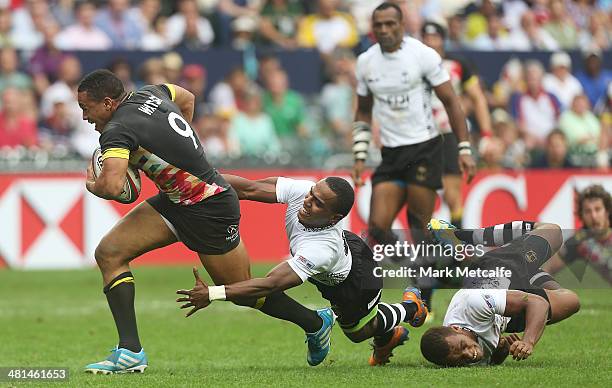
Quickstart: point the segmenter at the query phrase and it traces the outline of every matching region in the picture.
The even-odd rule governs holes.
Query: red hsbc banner
[[[126,205],[98,198],[85,191],[84,175],[76,173],[12,174],[0,174],[0,266],[19,268],[76,268],[96,265],[92,255],[99,241],[110,228],[136,204]],[[584,170],[531,170],[524,172],[481,172],[470,185],[464,186],[464,226],[470,228],[515,220],[554,221],[566,230],[579,227],[574,208],[575,191],[594,183],[603,184],[608,191],[612,191],[612,173]],[[284,226],[284,204],[263,204],[242,200],[241,234],[253,261],[278,262],[288,256],[288,246]],[[197,255],[187,249],[179,242],[168,247],[151,252],[136,260],[134,264],[185,264],[198,262]],[[344,221],[344,227],[359,234],[365,230],[368,217],[371,187],[368,183],[356,191],[356,202],[352,212]],[[325,170],[243,170],[226,172],[252,179],[259,179],[271,176],[282,176],[316,181],[331,174]],[[157,193],[155,186],[145,177],[141,196],[137,203]],[[449,219],[448,208],[439,201],[434,217]],[[395,229],[407,228],[405,211],[401,211],[394,225]],[[347,171],[332,173],[350,179]]]

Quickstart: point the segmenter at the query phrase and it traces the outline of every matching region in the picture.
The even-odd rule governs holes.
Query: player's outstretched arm
[[[123,189],[128,166],[128,159],[111,157],[104,160],[103,163],[103,167],[99,176],[95,180],[93,176],[93,169],[90,163],[87,171],[86,189],[96,196],[106,199],[115,199],[120,195]]]
[[[540,338],[544,330],[547,318],[549,308],[549,304],[543,297],[516,290],[507,290],[506,305],[504,315],[508,317],[524,312],[525,316],[525,330],[521,340],[513,342],[509,351],[515,360],[521,360],[526,359],[532,354],[533,348]]]
[[[265,278],[259,278],[251,279],[229,285],[209,286],[200,278],[197,270],[194,266],[195,286],[190,290],[178,290],[176,294],[187,295],[176,300],[178,303],[187,302],[180,307],[182,308],[192,308],[187,314],[188,317],[198,310],[207,307],[213,300],[227,300],[242,303],[247,300],[254,300],[294,287],[303,283],[302,279],[296,274],[287,262],[283,262],[272,269]]]
[[[240,200],[249,200],[267,203],[277,203],[276,188],[278,177],[271,177],[258,180],[251,180],[238,176],[227,174],[222,174],[223,178],[232,186],[237,193]]]
[[[194,112],[195,106],[195,98],[194,94],[183,88],[177,85],[171,84],[174,88],[175,92],[174,101],[181,111],[182,116],[190,123],[193,119]]]

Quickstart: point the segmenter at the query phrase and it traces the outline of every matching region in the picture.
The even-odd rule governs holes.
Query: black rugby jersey
[[[103,158],[116,157],[128,159],[131,165],[143,171],[172,202],[183,205],[198,203],[206,198],[224,191],[229,187],[219,173],[208,163],[202,146],[196,134],[182,116],[179,107],[174,103],[175,91],[173,84],[148,85],[129,95],[119,106],[101,133],[100,140]]]

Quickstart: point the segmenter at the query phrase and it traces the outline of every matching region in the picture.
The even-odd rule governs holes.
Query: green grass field
[[[0,366],[68,367],[70,371],[70,386],[191,386],[349,386],[353,387],[392,386],[580,386],[612,386],[612,363],[609,356],[612,342],[612,290],[578,290],[582,303],[581,311],[567,321],[547,328],[531,359],[519,363],[509,359],[503,366],[486,368],[438,369],[426,363],[419,353],[419,339],[424,329],[411,329],[411,340],[397,351],[389,366],[373,368],[366,364],[371,349],[367,343],[353,344],[335,327],[331,352],[324,364],[313,368],[306,364],[304,337],[300,329],[287,323],[274,320],[260,313],[225,302],[218,302],[187,320],[174,301],[176,288],[191,288],[193,278],[189,267],[141,267],[135,269],[137,297],[136,304],[141,338],[149,358],[149,367],[145,374],[103,376],[86,374],[81,371],[85,364],[102,359],[117,340],[114,324],[101,289],[98,270],[27,272],[0,270]],[[302,285],[290,294],[309,307],[320,307],[325,304],[312,285]],[[435,293],[436,323],[442,319],[443,311],[452,294],[448,289]],[[386,290],[386,300],[398,299],[401,290]],[[270,266],[254,266],[254,274],[262,275]],[[7,383],[11,386],[27,386],[35,383]]]

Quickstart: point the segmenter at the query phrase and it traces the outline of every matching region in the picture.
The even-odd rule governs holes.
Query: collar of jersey
[[[327,226],[319,227],[308,227],[304,225],[300,222],[298,220],[299,225],[301,226],[304,231],[309,232],[317,232],[326,230],[331,228],[336,224],[331,224]]]

